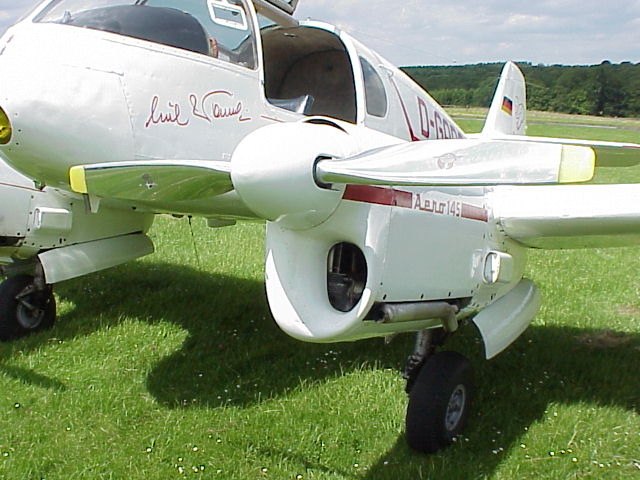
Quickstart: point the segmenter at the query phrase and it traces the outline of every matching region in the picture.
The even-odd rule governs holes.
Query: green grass
[[[527,117],[529,122],[540,123],[551,123],[574,124],[597,126],[608,128],[612,126],[631,128],[640,128],[640,118],[616,118],[595,116],[568,114],[552,112],[536,111],[527,111]],[[470,119],[485,119],[489,108],[475,107],[448,107],[447,112],[451,115],[457,118]]]
[[[0,479],[159,479],[182,478],[225,479],[530,479],[622,479],[640,476],[640,281],[638,275],[640,248],[562,252],[532,251],[528,275],[538,283],[546,300],[534,323],[513,346],[492,361],[484,361],[475,330],[466,326],[447,347],[467,353],[475,364],[478,389],[473,417],[464,437],[450,449],[428,457],[409,451],[403,440],[403,421],[406,398],[399,372],[413,344],[411,336],[401,337],[386,347],[381,340],[331,345],[305,344],[286,337],[273,323],[265,300],[263,278],[263,225],[249,224],[218,230],[207,229],[202,221],[194,221],[195,247],[187,221],[160,217],[151,232],[158,252],[143,260],[59,285],[56,291],[61,319],[53,330],[0,347]],[[607,178],[619,181],[640,180],[640,167],[607,170]],[[605,136],[619,131],[589,129],[576,132]],[[559,135],[563,132],[547,125],[540,134]],[[623,131],[626,141],[637,141],[637,132]]]

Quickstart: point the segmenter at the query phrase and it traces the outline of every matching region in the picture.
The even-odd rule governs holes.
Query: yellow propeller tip
[[[88,192],[84,167],[80,166],[75,166],[70,168],[69,172],[70,184],[71,187],[74,192],[83,194],[87,194]]]
[[[596,157],[593,149],[589,147],[567,145],[563,145],[558,181],[561,183],[568,183],[587,182],[593,178],[595,170],[595,161]]]

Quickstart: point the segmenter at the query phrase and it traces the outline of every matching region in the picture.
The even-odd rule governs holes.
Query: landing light
[[[12,135],[12,129],[10,121],[8,116],[4,110],[0,106],[0,144],[4,145],[9,143],[11,139]]]
[[[510,255],[505,253],[492,251],[488,253],[485,260],[483,275],[483,279],[486,284],[505,283],[510,283],[513,279],[514,266],[513,257]]]

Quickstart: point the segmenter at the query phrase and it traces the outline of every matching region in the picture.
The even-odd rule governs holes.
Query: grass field
[[[405,446],[403,435],[406,398],[400,372],[414,340],[407,335],[386,346],[379,340],[333,345],[309,345],[286,337],[272,322],[263,292],[263,226],[251,224],[213,231],[194,219],[192,236],[188,222],[161,217],[151,232],[158,252],[142,260],[57,286],[60,319],[53,330],[0,347],[0,479],[304,479],[609,479],[640,478],[640,248],[562,252],[532,251],[528,276],[537,282],[544,296],[544,306],[531,327],[505,352],[490,362],[482,360],[482,349],[473,327],[463,328],[447,347],[467,354],[475,364],[478,389],[473,417],[464,437],[449,449],[433,456],[417,455]],[[639,141],[639,131],[535,124],[530,134]],[[598,177],[602,181],[640,182],[640,167],[607,170]],[[478,130],[482,123],[472,117],[461,122],[468,130]],[[585,122],[567,117],[562,123]]]

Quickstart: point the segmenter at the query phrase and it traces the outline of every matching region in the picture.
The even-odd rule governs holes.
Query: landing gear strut
[[[464,428],[469,414],[470,405],[474,390],[472,368],[470,362],[461,354],[450,351],[435,353],[436,346],[442,345],[447,334],[443,331],[435,331],[428,330],[419,333],[415,352],[408,360],[405,376],[409,398],[406,416],[406,436],[409,447],[425,453],[433,453],[451,444]]]
[[[0,341],[6,341],[22,337],[31,333],[47,329],[54,324],[56,313],[56,306],[52,286],[45,283],[43,275],[33,275],[21,274],[10,277],[0,284]]]

